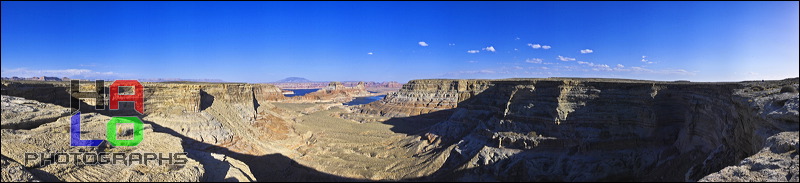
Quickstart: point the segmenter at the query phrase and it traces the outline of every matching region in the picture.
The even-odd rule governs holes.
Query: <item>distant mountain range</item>
[[[289,77],[284,79],[276,81],[276,83],[306,83],[315,82],[310,80],[309,80],[305,78],[299,77]]]

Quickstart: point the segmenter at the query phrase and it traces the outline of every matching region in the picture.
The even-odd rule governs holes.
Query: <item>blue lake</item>
[[[383,99],[386,95],[377,95],[379,96],[362,97],[358,97],[351,101],[343,104],[344,105],[350,106],[355,105],[367,104],[375,101]]]
[[[309,93],[314,92],[320,89],[285,89],[294,92],[294,94],[287,94],[284,96],[289,97],[298,96],[302,96]]]

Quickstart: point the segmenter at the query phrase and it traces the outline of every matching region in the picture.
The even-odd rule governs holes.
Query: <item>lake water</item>
[[[294,92],[294,94],[287,94],[284,96],[289,97],[298,96],[302,96],[309,93],[314,92],[320,89],[285,89]]]
[[[377,95],[379,96],[362,97],[358,97],[351,101],[343,104],[344,105],[350,106],[355,105],[367,104],[375,101],[383,99],[386,95]]]

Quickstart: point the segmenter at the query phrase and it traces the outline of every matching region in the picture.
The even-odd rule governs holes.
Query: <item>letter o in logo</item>
[[[107,124],[107,139],[111,145],[116,146],[135,146],[139,144],[143,139],[144,124],[138,117],[132,116],[134,117],[113,117]],[[133,136],[134,134],[134,139],[130,140],[121,140],[117,139],[116,129],[118,123],[133,123],[134,125]]]

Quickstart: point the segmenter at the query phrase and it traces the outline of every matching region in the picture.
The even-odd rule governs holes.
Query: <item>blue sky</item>
[[[661,80],[726,81],[798,78],[798,33],[798,2],[2,2],[2,77],[47,75],[81,78],[125,79],[154,78],[218,79],[241,82],[269,82],[292,76],[304,77],[313,80],[404,81],[431,78],[604,77]]]

